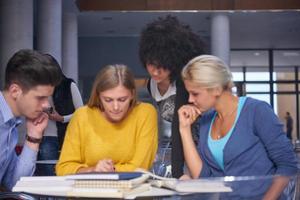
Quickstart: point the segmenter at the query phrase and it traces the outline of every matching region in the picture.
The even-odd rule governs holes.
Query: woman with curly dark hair
[[[203,46],[204,46],[199,36],[193,32],[189,26],[179,22],[176,17],[169,15],[165,17],[160,17],[149,24],[142,30],[139,47],[139,53],[140,59],[143,65],[147,70],[151,77],[148,82],[147,87],[149,92],[157,104],[160,115],[161,124],[165,124],[171,127],[171,133],[162,133],[167,137],[171,137],[172,147],[172,154],[171,158],[172,170],[172,176],[178,178],[183,174],[183,167],[184,163],[181,139],[179,133],[177,109],[188,102],[188,94],[180,77],[181,70],[191,58],[200,55],[204,53]]]

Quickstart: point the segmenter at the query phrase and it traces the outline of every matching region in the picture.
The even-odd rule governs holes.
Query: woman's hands
[[[201,115],[201,112],[196,106],[192,105],[184,105],[178,110],[179,120],[179,126],[180,130],[190,129],[191,125],[192,125],[199,115]]]
[[[190,175],[184,174],[179,178],[179,180],[183,180],[183,181],[187,180],[191,180],[193,178],[189,176]]]
[[[113,161],[110,159],[101,159],[103,160],[99,160],[97,164],[93,167],[85,167],[78,169],[77,173],[95,172],[113,172],[115,171],[115,167]]]
[[[196,106],[192,105],[184,105],[178,110],[179,120],[179,129],[182,141],[183,148],[185,161],[189,170],[191,178],[198,178],[200,173],[201,173],[202,167],[202,161],[199,155],[192,137],[191,126],[195,121],[197,118],[201,113],[201,112]],[[187,179],[190,177],[184,176],[180,178],[183,179],[181,180]]]
[[[105,159],[98,161],[98,162],[94,168],[95,168],[94,171],[97,172],[114,172],[115,170],[115,168],[112,160],[110,159]]]

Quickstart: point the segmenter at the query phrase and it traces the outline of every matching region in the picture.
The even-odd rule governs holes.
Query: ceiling
[[[269,62],[268,53],[267,49],[287,49],[294,50],[291,55],[285,51],[274,51],[274,67],[286,65],[291,66],[300,66],[300,10],[280,11],[276,11],[235,11],[221,12],[229,16],[230,22],[230,45],[231,49],[247,49],[247,51],[238,51],[231,53],[231,66],[268,66]],[[186,11],[182,12],[178,11],[169,12],[158,11],[154,12],[146,11],[86,11],[78,13],[78,23],[79,37],[138,37],[143,27],[148,23],[161,16],[172,15],[177,16],[179,20],[191,26],[194,31],[200,35],[203,41],[207,44],[209,53],[210,41],[210,31],[211,19],[216,12],[214,11]],[[255,49],[255,51],[248,50]]]
[[[300,11],[293,10],[293,11],[239,11],[230,11],[224,13],[229,16],[230,22],[230,40],[231,48],[263,49],[274,48],[300,48]],[[169,12],[131,11],[85,11],[78,14],[78,23],[79,37],[138,37],[143,27],[148,23],[160,16],[164,16],[169,14],[177,16],[181,21],[191,26],[193,30],[199,34],[208,44],[210,40],[210,27],[212,15],[216,12],[208,11],[186,11],[182,12],[178,11]]]
[[[239,50],[243,49],[243,51],[235,51],[231,52],[231,66],[254,66],[268,66],[269,62],[268,49],[274,49],[274,67],[288,64],[290,66],[300,66],[300,10],[270,11],[256,11],[252,10],[248,11],[239,10],[231,11],[140,11],[78,11],[78,31],[79,39],[102,37],[109,37],[108,42],[115,37],[139,37],[141,30],[148,23],[161,16],[172,15],[177,16],[179,20],[191,26],[194,32],[198,33],[207,45],[210,46],[210,34],[211,20],[214,14],[220,12],[228,15],[230,22],[230,49]],[[96,63],[93,69],[89,69],[91,75],[87,76],[89,80],[102,64]],[[91,52],[91,56],[82,60],[87,61],[91,61],[94,55],[99,60],[95,52]],[[86,66],[93,67],[93,63],[86,63],[81,66]],[[69,0],[74,7],[74,0]],[[68,0],[64,0],[65,5]],[[69,9],[74,11],[74,8]]]

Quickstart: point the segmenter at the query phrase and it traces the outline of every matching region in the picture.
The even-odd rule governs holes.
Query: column
[[[0,88],[4,87],[4,79],[5,69],[8,61],[11,56],[17,51],[21,49],[33,49],[33,0],[1,0],[0,3]]]
[[[67,12],[63,14],[63,29],[62,34],[63,32],[62,53],[62,68],[64,73],[68,78],[72,78],[77,84],[78,82],[78,36],[77,17],[77,13]]]
[[[37,3],[37,50],[43,53],[47,53],[52,55],[61,64],[62,39],[62,0],[38,0]]]
[[[230,63],[230,28],[229,17],[225,14],[219,13],[217,13],[212,15],[211,30],[211,50],[212,54],[221,58],[225,63],[229,65]]]

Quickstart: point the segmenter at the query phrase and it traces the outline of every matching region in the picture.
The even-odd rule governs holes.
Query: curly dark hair
[[[195,57],[204,53],[204,44],[198,35],[193,32],[189,26],[182,23],[174,16],[169,15],[164,18],[160,17],[147,25],[142,31],[139,44],[139,53],[140,59],[145,69],[147,64],[152,64],[156,66],[170,71],[170,81],[172,82],[180,78],[180,73],[185,64],[191,59]]]

